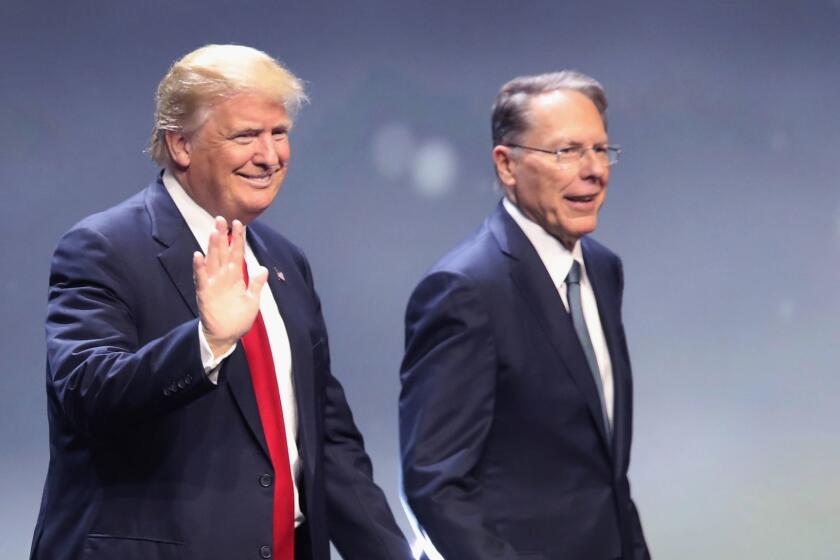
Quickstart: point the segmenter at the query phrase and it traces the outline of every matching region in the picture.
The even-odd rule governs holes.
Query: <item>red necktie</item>
[[[294,560],[294,492],[283,416],[273,358],[265,325],[261,313],[258,313],[252,327],[241,339],[245,352],[265,437],[274,471],[273,534],[273,558],[280,560]],[[246,263],[243,258],[243,273],[246,286],[249,280]]]

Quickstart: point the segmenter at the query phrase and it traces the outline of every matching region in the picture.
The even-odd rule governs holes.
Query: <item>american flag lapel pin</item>
[[[281,282],[285,282],[286,280],[284,273],[281,271],[276,267],[274,267],[274,271],[277,279],[281,281]]]

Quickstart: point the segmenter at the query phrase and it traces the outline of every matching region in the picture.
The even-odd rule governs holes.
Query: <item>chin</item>
[[[597,215],[594,215],[581,219],[579,224],[576,224],[579,235],[580,236],[586,235],[592,233],[597,227],[598,223],[598,219]]]
[[[246,202],[244,200],[243,208],[248,211],[261,213],[269,207],[270,207],[277,195],[277,190],[274,189],[252,194]]]
[[[561,241],[565,245],[573,244],[583,236],[590,234],[595,231],[597,224],[597,220],[592,220],[592,222],[586,224],[580,223],[574,224],[574,227],[557,227],[552,230],[548,232]]]
[[[245,209],[245,213],[251,216],[251,219],[255,219],[267,210],[270,206],[270,204],[266,204],[264,205],[254,205],[249,207]]]

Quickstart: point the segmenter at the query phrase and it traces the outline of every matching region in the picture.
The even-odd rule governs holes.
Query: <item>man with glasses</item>
[[[650,558],[627,478],[632,424],[631,370],[621,315],[623,280],[620,258],[587,236],[596,228],[599,210],[605,199],[611,167],[619,160],[620,148],[608,144],[605,114],[607,99],[599,82],[578,72],[563,72],[516,78],[503,86],[492,109],[493,159],[504,198],[478,231],[433,267],[413,292],[406,312],[406,352],[401,371],[400,428],[405,496],[425,536],[443,558],[461,560],[537,558],[597,560]]]

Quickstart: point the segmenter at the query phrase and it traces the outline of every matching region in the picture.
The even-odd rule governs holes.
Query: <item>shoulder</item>
[[[79,232],[89,232],[93,234],[98,234],[110,239],[119,238],[130,234],[134,234],[141,224],[148,224],[148,213],[145,203],[145,190],[137,193],[126,200],[108,209],[87,216],[71,227],[65,235],[73,234]]]
[[[427,272],[425,276],[458,276],[479,283],[489,280],[498,275],[499,269],[505,265],[505,258],[491,229],[485,223],[468,237],[442,256]]]
[[[248,225],[250,241],[254,250],[261,249],[260,253],[275,262],[287,274],[290,269],[296,270],[310,288],[314,290],[314,281],[312,271],[308,260],[303,251],[298,246],[276,230],[263,222],[256,220]],[[259,246],[253,245],[255,240]],[[250,235],[255,236],[250,239]]]
[[[248,225],[248,228],[265,244],[267,248],[273,252],[277,252],[286,254],[290,256],[296,261],[302,263],[306,263],[306,258],[304,253],[301,248],[275,229],[259,220],[255,220]]]
[[[584,259],[588,270],[606,280],[610,281],[619,295],[623,292],[624,286],[624,278],[623,263],[618,255],[606,247],[595,240],[587,236],[581,240]]]
[[[616,253],[591,237],[586,236],[581,239],[581,246],[584,257],[587,261],[591,261],[598,265],[604,265],[621,268],[621,259]]]
[[[291,251],[297,254],[303,255],[302,250],[294,243],[278,231],[261,220],[257,219],[250,223],[247,227],[254,233],[258,235],[263,242],[274,248]]]
[[[72,227],[58,240],[50,262],[50,300],[85,289],[87,298],[106,297],[113,301],[119,299],[125,301],[133,300],[137,295],[136,289],[144,283],[140,279],[149,279],[148,271],[154,270],[154,259],[160,249],[151,235],[150,223],[144,200],[144,192],[140,192],[123,202],[113,207],[86,217]]]
[[[144,244],[153,244],[148,211],[145,202],[146,190],[142,190],[124,201],[110,208],[85,217],[64,233],[58,241],[54,253],[54,265],[60,261],[66,264],[77,261],[81,267],[82,263],[96,260],[114,254],[120,254],[124,259],[134,256]]]
[[[618,259],[618,255],[610,249],[590,236],[584,236],[581,240],[582,249],[587,254],[597,255],[603,258]]]
[[[483,308],[486,304],[481,302],[490,301],[508,276],[506,272],[506,258],[500,249],[491,229],[488,225],[489,219],[473,233],[439,259],[422,277],[412,292],[406,311],[406,318],[409,323],[420,319],[430,312],[434,314],[442,313],[447,315],[463,309]]]

